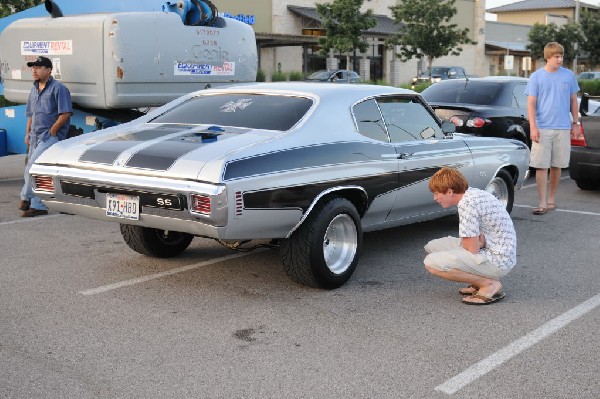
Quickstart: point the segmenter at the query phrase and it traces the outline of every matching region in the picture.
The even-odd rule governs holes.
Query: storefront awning
[[[290,46],[294,46],[315,45],[319,43],[319,37],[315,36],[297,35],[278,34],[270,33],[266,33],[257,32],[255,35],[257,43],[261,48],[275,47]]]
[[[494,51],[507,52],[511,53],[529,55],[531,51],[527,47],[527,43],[517,42],[488,41],[485,42],[486,47],[486,51]]]
[[[374,14],[373,16],[376,21],[376,26],[365,31],[362,33],[381,36],[388,36],[399,32],[399,31],[403,26],[403,24],[397,24],[393,19],[383,15],[378,15]],[[307,19],[316,23],[320,26],[322,23],[322,18],[317,12],[316,8],[295,6],[288,5],[287,7],[289,11],[299,16]]]

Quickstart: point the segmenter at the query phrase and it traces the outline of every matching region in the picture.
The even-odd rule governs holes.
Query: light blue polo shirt
[[[572,71],[561,66],[556,72],[549,72],[542,68],[535,71],[530,77],[525,92],[526,96],[532,96],[536,97],[536,124],[539,129],[564,129],[571,130],[572,122],[570,115],[570,96],[580,90],[575,76]]]
[[[50,77],[43,90],[39,93],[39,82],[35,82],[31,90],[26,107],[26,116],[32,118],[31,130],[30,135],[35,136],[36,141],[46,141],[50,135],[49,130],[56,121],[61,113],[73,113],[70,93],[68,89],[61,83]],[[69,127],[69,123],[65,123],[57,133],[58,140],[65,140]]]

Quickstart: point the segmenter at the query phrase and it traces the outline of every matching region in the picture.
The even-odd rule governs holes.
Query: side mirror
[[[447,121],[443,121],[441,126],[442,132],[446,135],[450,135],[456,131],[456,126],[452,122],[445,120]]]

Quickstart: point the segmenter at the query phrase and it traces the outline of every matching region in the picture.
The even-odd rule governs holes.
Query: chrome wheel
[[[345,214],[340,214],[333,219],[328,226],[323,241],[323,254],[326,265],[331,272],[335,274],[340,274],[345,272],[352,263],[356,255],[358,244],[358,233],[353,219],[349,216]]]
[[[507,171],[501,170],[491,181],[486,188],[486,191],[490,193],[496,197],[504,206],[508,213],[512,211],[514,200],[514,185],[513,180]]]
[[[489,184],[486,189],[486,191],[492,194],[506,206],[508,202],[509,197],[509,193],[508,188],[506,183],[503,179],[496,176]]]

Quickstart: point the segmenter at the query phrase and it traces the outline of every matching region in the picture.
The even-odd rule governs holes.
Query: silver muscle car
[[[194,236],[212,238],[233,249],[246,249],[261,241],[280,248],[285,271],[292,280],[312,287],[335,288],[345,283],[354,272],[362,248],[362,233],[436,218],[456,212],[440,208],[428,190],[428,178],[442,166],[458,167],[473,186],[491,191],[512,210],[515,188],[520,188],[528,172],[529,150],[523,143],[499,138],[483,138],[454,134],[451,122],[442,123],[417,92],[384,86],[299,83],[246,83],[224,89],[208,89],[186,95],[129,123],[62,141],[47,150],[30,170],[36,192],[51,210],[119,223],[123,238],[134,251],[153,257],[175,257],[187,248]]]

